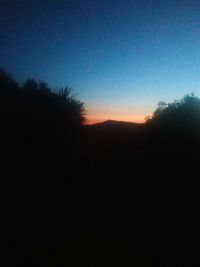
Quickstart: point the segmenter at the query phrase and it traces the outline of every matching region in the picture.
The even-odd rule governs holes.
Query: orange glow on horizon
[[[119,104],[114,106],[104,105],[103,104],[99,105],[98,104],[90,103],[88,106],[86,113],[86,118],[87,120],[85,124],[89,125],[97,123],[100,123],[107,120],[111,120],[128,122],[139,123],[144,123],[145,121],[145,117],[148,115],[152,114],[154,108],[150,105],[141,106],[137,107],[133,107],[129,105],[125,106],[123,105],[119,105]]]
[[[138,115],[138,114],[134,116],[120,115],[113,115],[109,116],[103,115],[100,116],[90,115],[87,116],[87,120],[85,124],[87,125],[91,125],[96,123],[100,123],[107,120],[112,120],[121,121],[137,123],[143,123],[145,122],[144,117],[145,119],[145,115]]]

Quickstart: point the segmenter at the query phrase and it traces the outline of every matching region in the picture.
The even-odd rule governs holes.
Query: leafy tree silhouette
[[[147,120],[146,125],[146,132],[145,134],[147,142],[146,150],[147,148],[146,157],[152,158],[151,163],[153,161],[169,171],[168,176],[173,178],[175,175],[178,180],[184,173],[190,173],[190,177],[196,177],[196,167],[199,161],[200,147],[200,98],[191,93],[182,98],[171,103],[160,102],[152,117]],[[184,169],[181,167],[184,166]]]
[[[48,238],[48,229],[57,223],[58,228],[62,223],[66,222],[64,210],[67,206],[66,202],[68,185],[74,176],[74,169],[80,167],[78,159],[78,152],[80,149],[83,124],[85,121],[85,115],[84,104],[71,95],[71,91],[67,88],[58,90],[51,89],[45,82],[37,82],[32,79],[28,79],[23,85],[19,85],[8,72],[2,69],[0,71],[0,117],[1,127],[0,138],[1,154],[2,158],[1,163],[1,172],[5,174],[3,181],[5,198],[10,198],[5,204],[6,210],[10,212],[5,217],[7,218],[6,227],[10,232],[6,239],[17,240],[18,245],[28,249],[37,242],[41,245],[42,240],[52,240],[56,235],[58,229],[52,230],[51,237]],[[13,226],[13,218],[19,218],[16,220]],[[26,236],[28,232],[28,239]]]
[[[69,162],[73,162],[77,156],[80,149],[82,131],[83,125],[86,119],[85,114],[84,104],[71,95],[70,89],[66,88],[58,90],[54,90],[48,86],[45,82],[37,82],[33,79],[29,79],[21,86],[17,83],[9,73],[1,69],[0,72],[0,100],[1,140],[2,155],[4,155],[5,164],[14,165],[18,168],[23,161],[23,167],[21,177],[25,177],[27,172],[34,171],[35,173],[41,169],[47,173],[42,177],[44,178],[51,174],[51,169],[53,168],[61,173],[64,172],[65,164],[72,166]]]
[[[190,124],[194,124],[198,125],[199,124],[200,116],[200,98],[196,96],[192,93],[192,94],[185,95],[182,99],[178,101],[176,99],[175,101],[171,103],[159,102],[158,107],[153,114],[151,121],[154,122],[165,124],[170,124],[172,123],[177,125]]]
[[[68,130],[68,132],[76,130],[82,126],[85,121],[85,112],[83,103],[70,95],[71,91],[68,87],[56,91],[49,88],[47,84],[43,82],[37,83],[34,79],[29,79],[20,87],[10,74],[9,74],[2,69],[0,71],[0,83],[1,105],[1,115],[6,116],[13,110],[13,119],[19,120],[23,124],[19,124],[19,129],[22,125],[25,127],[31,124],[32,127],[41,128],[40,132],[44,130],[48,137],[51,132],[60,127],[60,131]],[[6,107],[10,108],[9,113],[4,113],[9,110]]]
[[[200,131],[200,98],[192,94],[188,94],[181,99],[177,101],[177,100],[171,103],[159,102],[158,107],[153,114],[152,117],[147,120],[147,124],[152,126],[160,133],[161,129],[164,135],[164,133],[168,136],[173,136],[179,138],[175,141],[179,142],[180,138],[184,138],[191,141],[195,141],[199,137]]]
[[[73,116],[72,120],[76,121],[77,124],[81,124],[81,125],[85,123],[86,122],[85,111],[83,103],[76,99],[70,95],[71,91],[71,89],[67,87],[66,87],[58,90],[58,94],[63,100],[66,104],[67,110],[73,114]]]

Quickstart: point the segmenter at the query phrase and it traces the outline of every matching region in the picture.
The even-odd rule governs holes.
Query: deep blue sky
[[[120,119],[136,121],[150,114],[156,107],[159,100],[171,101],[191,92],[200,95],[200,0],[163,0],[159,1],[143,0],[134,1],[126,0],[93,0],[71,1],[51,0],[18,1],[0,0],[0,65],[13,74],[20,83],[29,77],[46,81],[53,87],[62,87],[66,85],[72,87],[74,94],[85,103],[89,120]]]

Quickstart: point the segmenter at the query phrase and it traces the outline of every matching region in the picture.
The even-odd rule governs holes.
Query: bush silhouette
[[[29,79],[21,86],[15,81],[9,73],[1,69],[0,74],[0,106],[1,132],[1,138],[2,152],[5,158],[9,158],[10,164],[20,165],[19,161],[23,162],[23,168],[32,170],[34,165],[35,170],[39,170],[39,165],[48,172],[51,173],[50,168],[58,166],[60,161],[65,162],[70,161],[79,154],[78,153],[83,125],[85,121],[85,112],[83,103],[72,96],[69,88],[57,90],[52,89],[44,82],[37,82],[33,79]],[[64,164],[60,162],[60,164],[64,169]]]
[[[163,168],[167,169],[172,173],[168,177],[174,177],[179,178],[187,172],[190,173],[190,177],[197,175],[191,173],[196,171],[196,167],[198,163],[200,151],[200,98],[192,94],[185,96],[180,100],[169,103],[160,102],[157,108],[150,119],[147,120],[146,125],[146,131],[145,135],[146,137],[148,150],[147,157],[154,159],[154,163],[160,164]],[[184,164],[184,170],[182,167]]]
[[[9,74],[2,69],[0,71],[0,83],[1,105],[1,113],[3,117],[3,111],[7,112],[6,107],[13,108],[15,107],[15,112],[21,112],[20,116],[24,116],[24,119],[26,119],[26,114],[29,114],[33,120],[31,123],[39,123],[43,120],[44,124],[46,121],[53,123],[60,122],[63,126],[78,127],[82,126],[85,121],[85,112],[83,103],[76,99],[70,95],[70,89],[66,87],[57,91],[50,89],[47,84],[43,82],[37,83],[34,79],[29,79],[20,87],[10,74]],[[22,109],[25,112],[22,115]],[[28,119],[26,122],[29,123]],[[18,115],[15,113],[16,117]]]
[[[156,130],[157,134],[161,134],[161,133],[167,137],[172,137],[177,138],[176,142],[182,142],[185,140],[189,141],[194,142],[199,140],[200,130],[200,98],[192,94],[184,96],[181,100],[177,101],[177,100],[171,103],[159,102],[158,107],[153,114],[153,116],[147,120],[147,124]]]
[[[195,127],[199,125],[200,117],[200,98],[197,97],[193,94],[184,96],[180,101],[175,100],[175,101],[171,103],[159,102],[158,107],[153,114],[152,118],[148,121],[162,125],[172,125],[176,128],[180,126],[183,127],[183,126],[187,127],[187,129],[191,127]]]
[[[49,228],[53,226],[58,219],[60,225],[65,222],[63,211],[67,206],[66,202],[68,185],[73,179],[75,166],[80,168],[78,158],[81,142],[83,124],[85,120],[84,104],[71,95],[71,91],[67,88],[58,90],[54,90],[48,86],[45,82],[37,82],[32,79],[28,79],[23,85],[19,85],[12,77],[12,76],[1,68],[0,73],[0,116],[1,130],[0,135],[1,157],[1,172],[5,174],[3,179],[4,193],[4,199],[10,198],[5,204],[6,209],[10,214],[5,216],[7,221],[6,229],[10,229],[8,239],[15,240],[24,247],[32,246],[37,239],[41,241],[47,239]],[[51,236],[53,240],[58,230],[53,230]],[[18,218],[13,227],[13,218],[16,216]],[[26,232],[28,232],[28,240],[26,237]],[[17,235],[20,231],[20,237]],[[63,220],[59,219],[63,216]]]

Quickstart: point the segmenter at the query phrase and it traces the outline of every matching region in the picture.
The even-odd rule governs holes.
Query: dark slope
[[[102,122],[90,125],[87,125],[87,127],[95,129],[107,129],[112,130],[110,129],[122,131],[129,130],[131,131],[140,129],[145,124],[140,123],[136,123],[123,121],[109,120],[107,120]]]

